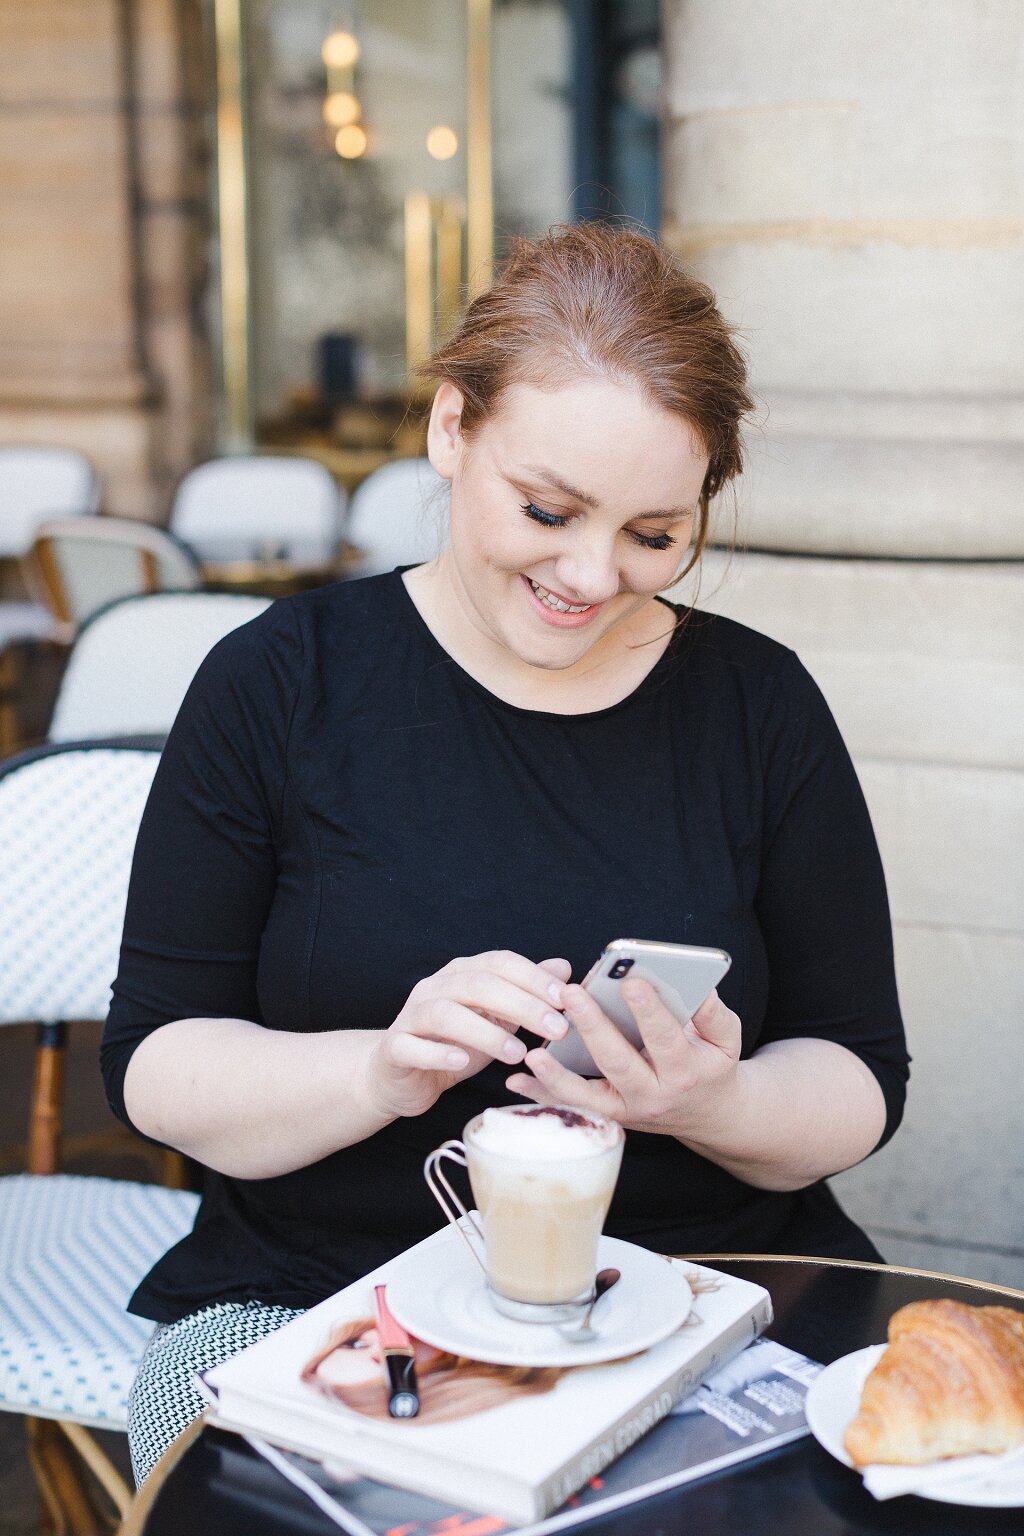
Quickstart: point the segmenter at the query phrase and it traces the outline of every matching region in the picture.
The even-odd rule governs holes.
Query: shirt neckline
[[[660,675],[674,657],[683,626],[681,620],[687,610],[656,594],[654,599],[662,604],[669,613],[675,615],[675,623],[667,645],[655,664],[630,693],[614,703],[592,711],[565,713],[529,708],[511,703],[495,693],[470,674],[447,651],[427,624],[402,579],[405,572],[415,568],[412,564],[398,567],[390,574],[398,592],[398,600],[410,613],[416,628],[428,647],[453,673],[462,685],[478,695],[496,709],[526,719],[563,722],[590,721],[611,715],[631,705],[660,681]]]

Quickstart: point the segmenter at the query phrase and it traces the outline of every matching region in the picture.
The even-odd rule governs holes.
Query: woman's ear
[[[461,458],[464,442],[462,434],[462,416],[464,401],[462,393],[452,384],[445,382],[438,389],[433,402],[427,433],[427,446],[428,456],[433,467],[444,479],[452,480]]]

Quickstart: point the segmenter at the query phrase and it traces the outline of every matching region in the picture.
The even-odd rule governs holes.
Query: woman
[[[711,498],[740,471],[740,422],[750,407],[743,364],[710,293],[638,233],[584,224],[518,246],[503,274],[437,355],[428,454],[451,486],[450,546],[432,563],[281,602],[221,643],[202,667],[168,740],[140,833],[103,1063],[112,1107],[143,1134],[180,1149],[208,1169],[197,1227],[143,1281],[131,1306],[159,1323],[132,1398],[132,1440],[138,1474],[198,1407],[190,1376],[434,1230],[440,1220],[420,1175],[423,1156],[487,1105],[519,1097],[611,1113],[630,1133],[607,1231],[663,1252],[757,1251],[876,1256],[821,1181],[880,1146],[900,1121],[907,1071],[882,870],[856,776],[822,697],[791,652],[735,623],[671,606],[656,596],[701,555]],[[606,942],[623,934],[723,947],[734,957],[728,977],[683,1029],[640,980],[623,984],[647,1048],[633,1051],[570,977],[583,975]],[[606,1077],[578,1079],[539,1047],[563,1033],[569,1016]]]

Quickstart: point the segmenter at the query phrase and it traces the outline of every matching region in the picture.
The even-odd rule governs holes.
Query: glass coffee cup
[[[449,1220],[459,1228],[484,1272],[491,1301],[497,1311],[516,1320],[552,1323],[572,1321],[593,1297],[598,1242],[615,1187],[623,1151],[624,1133],[617,1121],[561,1106],[507,1106],[483,1111],[464,1128],[462,1141],[449,1141],[429,1154],[424,1167],[427,1182]],[[481,1225],[468,1213],[448,1181],[442,1165],[446,1158],[467,1168]]]

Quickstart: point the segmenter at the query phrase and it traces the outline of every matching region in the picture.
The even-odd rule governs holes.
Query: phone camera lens
[[[609,972],[610,979],[620,979],[627,974],[634,964],[634,958],[625,958],[617,961]]]

